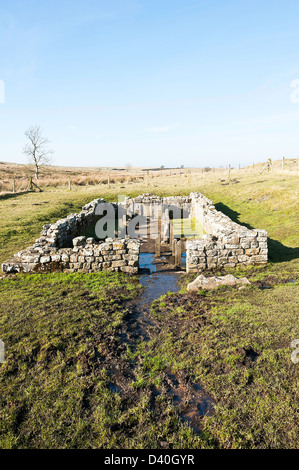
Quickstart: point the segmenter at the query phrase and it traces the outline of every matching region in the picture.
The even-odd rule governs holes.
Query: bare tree
[[[54,154],[53,150],[48,148],[49,140],[45,137],[43,137],[42,132],[40,126],[34,125],[36,126],[31,126],[26,130],[25,135],[27,137],[28,141],[22,150],[29,159],[30,163],[35,164],[35,178],[38,179],[39,175],[39,170],[42,165],[46,165],[50,163],[51,159],[51,154]]]

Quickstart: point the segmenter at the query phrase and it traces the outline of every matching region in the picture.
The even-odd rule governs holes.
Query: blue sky
[[[25,129],[34,123],[40,125],[55,151],[53,162],[58,165],[85,166],[123,166],[129,163],[135,166],[195,166],[244,165],[272,158],[299,157],[299,4],[297,0],[145,0],[19,0],[0,0],[0,161],[26,163],[26,158],[22,153]],[[5,93],[1,92],[1,84],[5,86]]]

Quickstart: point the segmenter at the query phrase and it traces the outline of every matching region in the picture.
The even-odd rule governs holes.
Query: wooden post
[[[173,232],[173,227],[174,229],[172,221],[170,221],[169,224],[170,225],[169,230],[169,239],[170,245],[172,248],[173,239],[174,241]]]
[[[285,169],[285,157],[283,157],[282,160],[282,171],[286,170]]]
[[[149,171],[147,171],[147,185],[149,186],[150,185],[149,176]]]
[[[13,179],[12,184],[12,192],[15,193],[15,179]]]
[[[155,240],[155,256],[159,258],[161,253],[161,236],[159,233]]]
[[[29,183],[27,189],[28,192],[30,190],[31,191],[33,190],[33,186],[34,186],[38,189],[39,189],[40,192],[42,192],[42,189],[35,183],[33,183],[32,178],[31,176],[29,179]]]
[[[175,247],[175,266],[180,268],[181,266],[181,240],[176,240]]]
[[[177,241],[174,237],[171,241],[171,248],[172,254],[175,258],[176,247],[176,243]]]
[[[71,190],[71,180],[69,177],[68,182],[68,190]]]
[[[190,184],[190,170],[188,170],[187,177],[187,183]]]

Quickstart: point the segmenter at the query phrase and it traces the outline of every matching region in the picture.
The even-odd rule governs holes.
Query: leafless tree
[[[35,178],[38,179],[39,175],[39,170],[42,165],[46,165],[50,163],[51,159],[51,154],[54,153],[52,149],[49,149],[48,145],[50,141],[42,135],[42,132],[40,126],[36,125],[35,126],[31,126],[25,131],[25,135],[28,140],[23,150],[24,154],[29,158],[29,162],[35,165]]]

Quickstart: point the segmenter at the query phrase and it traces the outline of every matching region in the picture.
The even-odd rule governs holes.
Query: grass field
[[[82,205],[97,197],[103,197],[108,201],[117,200],[118,193],[133,196],[147,192],[162,195],[181,195],[198,190],[215,202],[216,208],[245,226],[268,230],[270,263],[266,267],[229,270],[234,274],[247,276],[252,284],[248,289],[220,288],[212,293],[186,294],[186,284],[196,276],[184,276],[180,293],[167,295],[153,303],[151,313],[153,325],[148,343],[139,341],[138,336],[128,344],[120,338],[128,312],[128,300],[138,296],[139,289],[138,278],[109,273],[83,274],[20,275],[0,279],[0,337],[6,345],[6,360],[0,370],[0,448],[152,448],[156,447],[191,448],[299,448],[299,365],[291,362],[291,340],[299,338],[299,248],[298,171],[279,171],[279,161],[271,173],[260,173],[261,165],[252,169],[232,170],[230,182],[224,171],[179,175],[164,175],[146,180],[136,178],[131,181],[84,186],[74,186],[70,192],[63,186],[45,186],[43,193],[3,194],[0,198],[0,262],[38,238],[42,225],[82,209]],[[187,380],[198,381],[214,403],[214,415],[202,418],[201,433],[194,433],[186,422],[182,422],[175,406],[164,391],[163,386],[167,370]],[[122,393],[112,384],[114,375],[122,386]],[[154,401],[153,390],[158,391]]]

